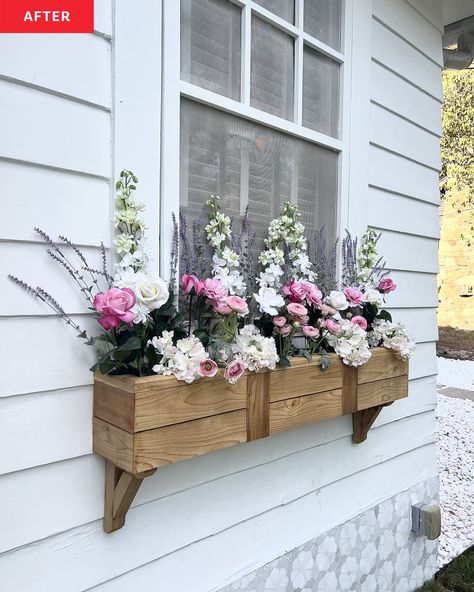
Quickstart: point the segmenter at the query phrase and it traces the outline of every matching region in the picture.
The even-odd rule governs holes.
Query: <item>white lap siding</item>
[[[368,222],[384,232],[382,247],[400,289],[389,298],[393,315],[408,324],[419,343],[410,368],[410,396],[383,411],[364,445],[351,444],[351,419],[345,416],[163,468],[146,479],[128,515],[125,528],[109,536],[102,531],[104,462],[91,453],[92,377],[88,371],[93,356],[67,328],[4,279],[11,271],[57,294],[73,317],[86,327],[93,326],[81,299],[67,289],[68,280],[52,270],[32,228],[36,224],[55,234],[66,233],[96,259],[100,242],[111,245],[111,179],[114,160],[113,96],[118,97],[113,75],[112,2],[96,0],[96,34],[21,39],[4,35],[0,41],[0,87],[1,99],[0,176],[6,186],[0,223],[1,321],[3,350],[0,395],[0,589],[4,592],[81,592],[91,589],[112,592],[133,588],[171,592],[215,590],[412,485],[436,475],[434,406],[435,392],[437,185],[440,84],[440,35],[432,2],[374,0],[374,19],[367,27],[373,34],[370,98],[371,122],[369,154]],[[118,144],[136,143],[134,113],[141,109],[140,124],[159,113],[139,81],[133,102],[119,101],[122,111]],[[118,167],[132,166],[145,183],[158,166],[148,152],[134,162],[120,161]],[[150,182],[147,194],[158,210],[159,188]],[[142,57],[130,65],[130,85],[142,65]],[[129,35],[138,35],[143,23],[132,23]],[[153,218],[152,247],[157,248],[156,225]]]

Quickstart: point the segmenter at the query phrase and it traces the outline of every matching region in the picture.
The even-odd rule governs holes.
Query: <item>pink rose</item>
[[[245,365],[241,360],[235,359],[229,363],[225,369],[224,373],[224,377],[233,385],[243,374],[245,370]]]
[[[363,295],[359,288],[355,287],[347,287],[343,289],[343,292],[346,297],[348,301],[350,306],[357,306],[363,303]]]
[[[340,333],[341,329],[340,325],[331,319],[326,319],[325,324],[326,328],[332,333],[336,334]]]
[[[292,302],[286,306],[291,315],[293,315],[297,317],[303,317],[307,315],[308,311],[306,307],[296,302]]]
[[[204,287],[204,282],[199,280],[195,275],[191,275],[183,274],[182,279],[182,287],[184,292],[188,294],[194,289],[194,294],[199,295],[202,291]]]
[[[351,319],[351,323],[352,323],[359,326],[364,330],[368,329],[367,328],[367,322],[365,318],[361,316],[356,315]]]
[[[213,310],[217,313],[221,315],[227,315],[231,313],[232,309],[224,302],[220,302],[212,301],[213,305]]]
[[[299,302],[299,303],[303,302],[306,297],[306,288],[301,282],[297,282],[293,280],[284,286],[282,290],[285,295],[289,297],[292,302]]]
[[[206,359],[201,361],[198,368],[198,372],[201,377],[212,377],[216,375],[218,371],[218,365],[214,360],[210,359]]]
[[[245,315],[249,313],[248,306],[246,300],[238,296],[228,296],[225,301],[227,306],[233,311],[237,312],[240,315]]]
[[[130,324],[136,316],[130,309],[136,304],[136,297],[133,291],[128,288],[111,288],[106,292],[97,294],[94,299],[94,307],[97,312],[101,313],[101,317],[97,320],[106,331],[119,326],[121,322]]]
[[[272,321],[275,326],[280,328],[284,326],[286,323],[286,318],[282,316],[275,316],[277,317],[273,317]]]
[[[211,300],[215,302],[223,302],[228,294],[227,290],[220,280],[216,279],[211,279],[209,278],[204,281],[204,285],[203,292],[206,297]]]
[[[337,310],[330,306],[326,304],[321,304],[319,307],[322,313],[328,315],[335,315],[337,312]]]
[[[303,333],[305,337],[313,339],[319,336],[319,331],[317,328],[308,325],[303,327]]]
[[[310,282],[305,281],[300,283],[303,285],[306,292],[306,300],[312,304],[317,305],[321,304],[322,298],[322,293],[316,285]]]
[[[396,285],[390,278],[383,278],[379,283],[378,288],[377,288],[381,293],[386,294],[387,294],[395,290],[397,286]]]

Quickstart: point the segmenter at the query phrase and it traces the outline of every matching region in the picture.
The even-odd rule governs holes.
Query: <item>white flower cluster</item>
[[[373,324],[373,330],[370,335],[371,346],[376,346],[380,344],[384,347],[393,350],[403,359],[408,359],[414,351],[416,346],[414,340],[408,334],[405,327],[400,323],[395,323],[385,320],[376,320]]]
[[[244,296],[246,291],[246,285],[243,277],[239,270],[240,264],[240,259],[238,254],[228,246],[232,234],[230,224],[230,218],[220,211],[220,197],[212,195],[207,204],[211,211],[208,224],[205,228],[209,244],[214,248],[213,265],[212,271],[215,278],[221,281],[231,295]]]
[[[336,353],[342,360],[346,364],[350,366],[360,366],[366,363],[372,355],[370,351],[366,332],[359,326],[346,319],[340,321],[341,331],[337,334],[328,334],[328,343],[333,347]]]
[[[154,278],[147,275],[147,269],[149,257],[145,247],[145,225],[141,213],[144,209],[144,205],[138,202],[132,197],[132,193],[138,180],[133,174],[124,170],[117,187],[120,191],[116,198],[116,213],[114,220],[116,231],[115,245],[118,258],[113,286],[132,289],[136,296],[136,304],[131,310],[135,315],[133,323],[138,324],[147,322],[149,313],[163,306],[169,298],[169,291],[168,286],[160,277]]]
[[[200,377],[198,370],[200,362],[208,358],[208,355],[199,339],[195,337],[189,337],[177,341],[176,346],[173,343],[174,331],[164,331],[161,338],[155,337],[150,342],[159,354],[163,356],[160,363],[151,368],[155,373],[167,376],[173,375],[179,380],[183,380],[188,383],[192,383],[196,379]]]
[[[242,361],[247,369],[251,371],[256,371],[264,369],[274,369],[279,360],[274,339],[265,337],[261,335],[259,329],[252,324],[244,326],[240,331],[233,346],[233,351],[236,357]]]
[[[304,225],[298,220],[300,216],[297,206],[285,202],[283,209],[279,217],[271,221],[268,230],[268,236],[265,240],[266,250],[260,254],[259,261],[265,268],[257,280],[261,288],[273,288],[278,289],[281,285],[281,278],[284,273],[282,267],[285,262],[285,246],[288,250],[288,254],[292,267],[292,276],[294,280],[303,280],[312,281],[316,280],[316,275],[312,269],[312,265],[307,254],[307,241],[304,235],[305,229]]]
[[[356,261],[357,265],[358,273],[357,279],[360,284],[365,284],[368,280],[373,272],[373,268],[377,261],[378,257],[377,248],[376,244],[378,235],[374,229],[368,228],[362,237],[361,245],[357,251]]]

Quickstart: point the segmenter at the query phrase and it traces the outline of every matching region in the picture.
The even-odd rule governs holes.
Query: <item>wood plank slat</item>
[[[277,401],[270,404],[270,423],[269,428],[270,434],[276,433],[304,425],[343,415],[342,389],[337,389],[285,400]]]
[[[363,384],[359,384],[358,389],[358,411],[389,403],[408,396],[408,374],[400,376]]]
[[[394,351],[384,348],[376,348],[372,350],[372,356],[368,362],[358,368],[358,381],[359,385],[365,383],[403,375],[408,373],[408,362],[395,357]]]
[[[270,397],[269,385],[270,373],[266,372],[264,373],[256,373],[247,377],[247,441],[251,441],[269,436]]]

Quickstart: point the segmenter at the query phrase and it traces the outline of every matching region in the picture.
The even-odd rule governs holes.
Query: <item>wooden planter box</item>
[[[331,365],[325,372],[314,362],[299,358],[292,361],[292,367],[259,373],[247,373],[233,386],[221,378],[202,379],[190,385],[177,381],[175,377],[154,376],[146,377],[95,375],[94,391],[93,450],[107,459],[105,531],[110,532],[123,526],[126,513],[143,479],[161,466],[241,443],[251,441],[307,424],[347,414],[353,414],[353,441],[358,444],[366,439],[368,430],[383,407],[408,395],[408,363],[396,358],[390,350],[375,348],[370,362],[359,368],[346,367],[335,354],[330,354]]]

